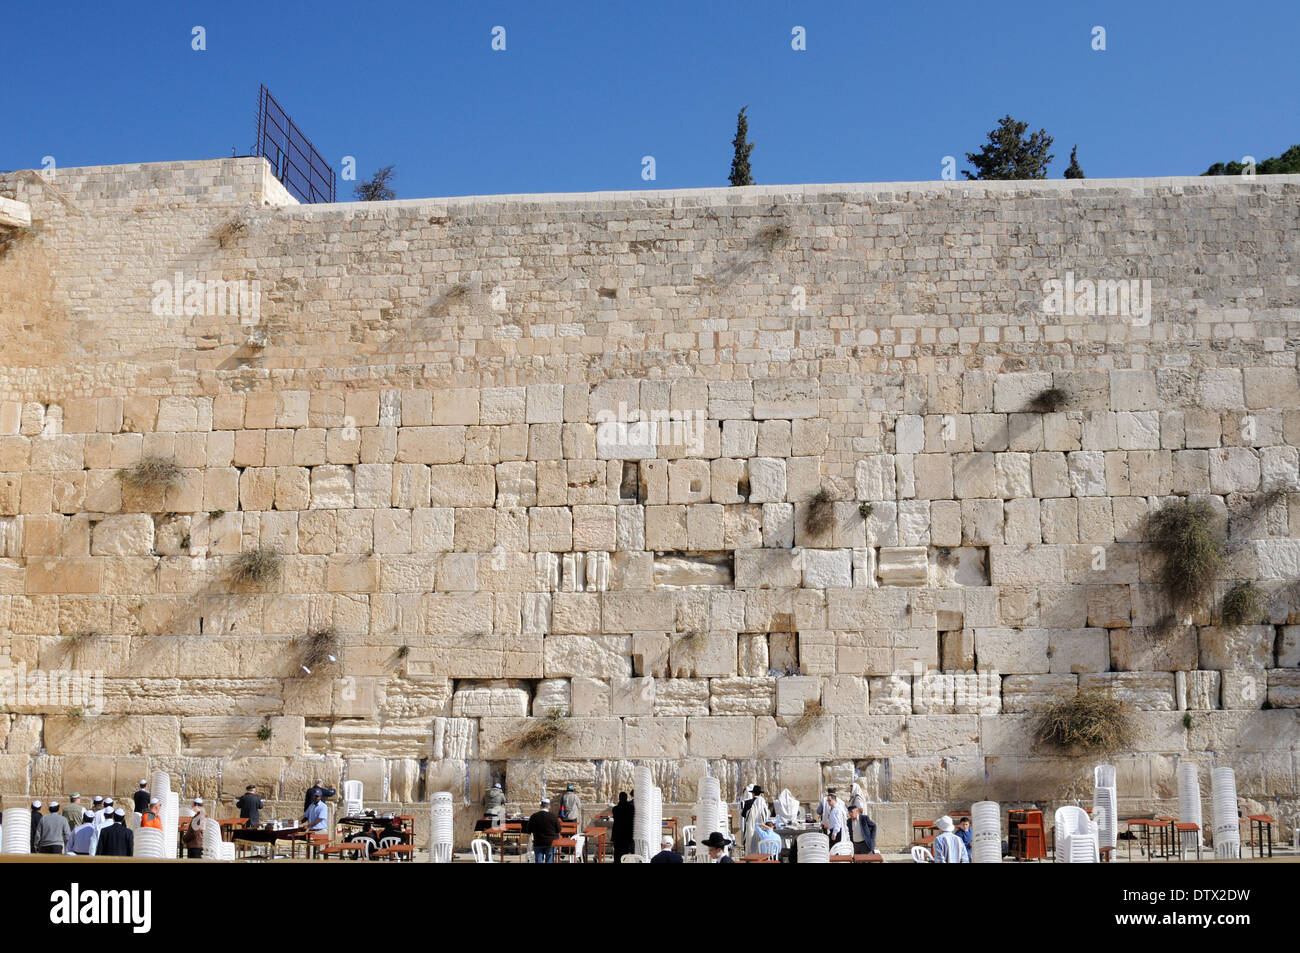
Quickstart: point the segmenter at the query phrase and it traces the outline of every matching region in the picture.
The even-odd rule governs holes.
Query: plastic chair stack
[[[1211,794],[1212,804],[1213,836],[1216,859],[1239,859],[1241,845],[1238,817],[1235,773],[1232,768],[1223,767],[1213,769],[1211,775],[1212,787]]]
[[[343,784],[344,800],[344,815],[348,817],[356,817],[361,815],[364,809],[363,804],[363,782],[359,780],[348,780]]]
[[[220,824],[215,819],[207,818],[203,824],[203,859],[220,859],[222,841]]]
[[[648,861],[659,850],[662,834],[662,791],[653,784],[653,776],[648,766],[637,767],[634,786],[636,807],[634,818],[633,845],[634,851]]]
[[[1203,818],[1198,767],[1194,761],[1184,761],[1179,763],[1177,775],[1180,820],[1196,824],[1199,829],[1203,829]],[[1195,835],[1186,832],[1182,836],[1184,849],[1194,849],[1203,844],[1203,830],[1198,830]]]
[[[972,830],[971,863],[1000,863],[1002,858],[1001,839],[1000,806],[998,802],[990,801],[979,801],[972,806]]]
[[[704,840],[714,831],[719,829],[720,782],[715,777],[705,777],[700,780],[699,791],[699,798],[696,809],[695,839],[698,844]],[[707,858],[707,850],[697,847],[694,852],[694,860],[701,862]]]
[[[162,830],[155,828],[141,828],[135,832],[134,839],[133,856],[143,858],[162,859],[166,857],[165,850],[165,836]]]
[[[1076,806],[1068,806],[1057,809],[1055,816],[1055,863],[1098,863],[1100,858],[1097,832],[1097,828],[1083,809]]]
[[[830,851],[829,836],[819,832],[811,832],[800,835],[797,840],[798,848],[798,863],[829,863]]]
[[[4,854],[30,854],[32,834],[31,821],[31,809],[26,806],[10,808],[3,811],[3,836],[0,842],[0,851]]]
[[[1116,768],[1112,765],[1104,764],[1096,767],[1094,773],[1093,819],[1097,826],[1098,848],[1116,847],[1118,834],[1118,804],[1116,782]]]
[[[454,813],[453,798],[451,792],[436,792],[431,801],[431,817],[429,861],[435,863],[451,863],[454,843],[453,828],[453,817]]]
[[[170,859],[177,857],[179,813],[179,797],[177,793],[169,790],[163,800],[162,830],[164,838],[164,856]]]

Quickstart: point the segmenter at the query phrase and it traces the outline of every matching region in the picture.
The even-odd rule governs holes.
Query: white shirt
[[[828,802],[824,819],[828,835],[833,838],[840,833],[843,829],[847,814],[846,808],[836,800],[833,810]]]

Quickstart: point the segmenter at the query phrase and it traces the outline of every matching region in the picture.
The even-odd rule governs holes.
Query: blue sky
[[[939,179],[943,156],[975,151],[1005,112],[1055,136],[1052,178],[1061,177],[1074,142],[1088,177],[1198,174],[1214,161],[1276,155],[1300,140],[1293,72],[1300,14],[1298,0],[1264,0],[1243,6],[1194,0],[1166,2],[767,2],[763,0],[660,0],[655,2],[316,2],[10,3],[4,14],[6,88],[0,168],[39,167],[47,154],[64,166],[207,158],[250,151],[258,85],[263,81],[336,169],[345,155],[354,155],[362,178],[381,165],[396,164],[398,197],[725,186],[737,110],[748,103],[757,184]],[[491,50],[493,26],[506,29],[506,51]],[[793,27],[806,28],[806,51],[791,50]],[[1092,28],[1106,28],[1106,51],[1092,50]],[[195,24],[206,29],[206,50],[190,48]],[[655,181],[640,177],[645,155],[655,157]],[[351,183],[340,182],[340,198],[350,198]]]

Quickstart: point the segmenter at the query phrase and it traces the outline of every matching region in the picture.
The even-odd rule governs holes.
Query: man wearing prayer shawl
[[[749,803],[748,811],[743,812],[742,831],[746,853],[757,853],[760,839],[758,829],[771,815],[769,807],[760,787],[756,784],[752,790],[753,796]]]
[[[969,863],[970,859],[965,847],[961,840],[954,832],[954,825],[951,817],[945,815],[935,822],[941,833],[935,837],[932,848],[933,862],[938,863]]]
[[[799,820],[800,810],[800,803],[787,788],[782,790],[776,801],[776,816],[783,826],[791,826]]]

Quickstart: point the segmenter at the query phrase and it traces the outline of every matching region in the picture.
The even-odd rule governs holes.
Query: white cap
[[[201,797],[196,797],[192,803],[196,805],[202,806],[204,802]]]
[[[662,837],[662,845],[666,848],[671,849],[674,845],[674,837],[666,835]]]
[[[147,785],[147,781],[146,779],[142,779],[138,782],[140,787],[146,787]]]
[[[105,806],[111,805],[115,802],[112,797],[105,797],[103,802]]]
[[[42,801],[38,799],[32,802],[32,806],[34,809],[38,809],[42,807]]]
[[[103,802],[103,797],[97,795],[93,797],[93,803],[98,804]]]
[[[157,797],[152,797],[149,802],[150,806],[157,805],[161,804],[161,800]]]
[[[540,803],[543,805],[548,805],[551,803],[549,797],[542,797]],[[39,806],[39,802],[37,802],[37,806]]]
[[[117,808],[114,812],[114,816],[124,818],[125,816],[125,812],[123,808]]]
[[[48,806],[51,811],[55,809],[59,806],[59,802],[56,800],[51,800]]]

